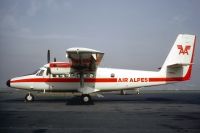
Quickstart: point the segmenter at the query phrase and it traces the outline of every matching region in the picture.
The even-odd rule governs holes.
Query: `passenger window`
[[[65,74],[66,79],[68,76],[69,78],[69,74]]]
[[[111,77],[114,78],[115,76],[115,74],[113,73],[111,73]]]
[[[92,73],[91,72],[89,77],[92,78],[94,77],[94,74]]]
[[[86,78],[89,76],[86,74],[84,74],[83,77]]]
[[[65,76],[66,75],[62,74],[58,77],[64,78]]]
[[[74,74],[72,73],[71,72],[70,77],[74,77]]]

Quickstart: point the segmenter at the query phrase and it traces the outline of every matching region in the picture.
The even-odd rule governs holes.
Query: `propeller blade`
[[[48,50],[47,55],[47,62],[50,63],[50,50]]]
[[[47,69],[47,75],[51,74],[51,71],[49,67]]]

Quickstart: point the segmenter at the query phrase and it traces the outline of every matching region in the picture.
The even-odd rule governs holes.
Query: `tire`
[[[30,93],[28,93],[25,97],[25,101],[30,102],[34,101],[34,96]]]
[[[81,96],[82,102],[85,103],[90,103],[92,99],[91,99],[90,95],[85,94]]]
[[[125,90],[121,90],[120,94],[122,95],[126,95],[126,94]]]

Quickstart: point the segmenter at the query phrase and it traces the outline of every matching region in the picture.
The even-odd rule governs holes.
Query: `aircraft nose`
[[[10,81],[9,79],[6,83],[9,88],[10,86]]]

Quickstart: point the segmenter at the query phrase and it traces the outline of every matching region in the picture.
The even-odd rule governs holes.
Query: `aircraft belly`
[[[146,82],[140,83],[136,83],[132,82],[134,83],[128,83],[130,82],[125,83],[121,82],[123,83],[115,82],[117,83],[97,83],[95,84],[95,88],[101,91],[117,90],[128,89],[132,89],[140,87],[154,86],[164,84],[166,84],[166,82],[150,82],[152,83]]]
[[[101,91],[105,91],[108,90],[106,91],[112,90],[116,90],[120,89],[120,88],[117,83],[96,83],[95,86],[95,88]]]
[[[52,91],[67,91],[65,92],[70,91],[77,91],[78,88],[80,88],[80,84],[78,83],[70,83],[60,82],[62,83],[58,82],[54,82],[52,83],[48,83],[49,85],[49,89],[47,90]]]

